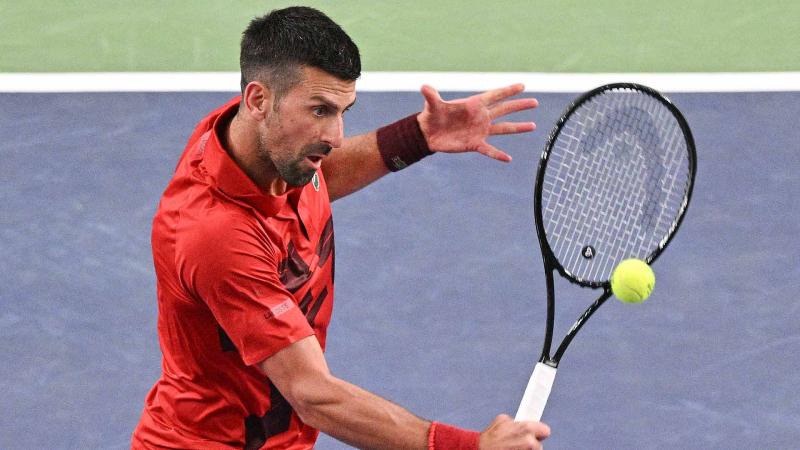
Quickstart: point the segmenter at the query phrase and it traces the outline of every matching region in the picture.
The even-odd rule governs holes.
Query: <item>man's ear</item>
[[[261,82],[257,81],[252,81],[246,85],[243,95],[243,100],[246,112],[250,117],[258,121],[266,119],[272,111],[273,96],[273,92]]]

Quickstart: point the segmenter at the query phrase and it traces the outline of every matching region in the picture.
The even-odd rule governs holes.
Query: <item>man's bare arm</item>
[[[335,149],[323,160],[322,169],[328,186],[329,196],[332,201],[350,194],[370,184],[385,175],[389,173],[378,150],[376,131],[351,137],[345,139],[342,147]]]
[[[294,343],[261,363],[261,367],[273,383],[292,406],[303,422],[355,447],[381,449],[427,449],[427,434],[430,423],[412,414],[399,406],[333,376],[329,371],[316,337],[312,336]]]
[[[530,132],[536,128],[534,122],[495,122],[509,114],[532,109],[538,106],[538,100],[531,98],[508,99],[524,91],[522,83],[492,90],[461,99],[445,102],[431,86],[423,86],[421,92],[425,100],[423,111],[416,117],[423,137],[430,151],[448,153],[477,152],[499,161],[507,162],[511,160],[511,156],[485,141],[489,136]],[[371,132],[345,139],[341,147],[335,149],[323,162],[322,167],[327,183],[331,201],[353,193],[390,172],[379,151],[376,133]]]
[[[431,423],[414,415],[400,406],[335,377],[330,372],[316,337],[310,336],[292,344],[261,363],[261,368],[305,423],[357,448],[428,450],[428,434]],[[546,425],[536,422],[515,422],[508,416],[502,415],[497,417],[479,437],[480,449],[541,449],[541,442],[551,433]]]

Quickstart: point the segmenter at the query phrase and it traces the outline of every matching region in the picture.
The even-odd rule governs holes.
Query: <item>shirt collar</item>
[[[236,113],[240,102],[240,97],[236,97],[218,110],[218,115],[213,120],[213,124],[204,139],[207,139],[202,155],[201,165],[206,169],[207,174],[212,177],[217,188],[228,196],[244,202],[253,207],[266,216],[276,216],[281,210],[289,198],[296,201],[303,188],[290,188],[285,194],[277,196],[266,194],[253,182],[230,156],[223,146],[219,135],[225,132],[225,128]]]

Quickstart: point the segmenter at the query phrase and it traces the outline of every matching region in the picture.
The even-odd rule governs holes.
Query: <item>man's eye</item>
[[[313,111],[314,115],[321,117],[325,115],[327,112],[327,108],[324,106],[318,106],[313,108]]]

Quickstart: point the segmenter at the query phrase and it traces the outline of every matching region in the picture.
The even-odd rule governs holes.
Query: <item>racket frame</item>
[[[571,103],[560,117],[550,134],[540,158],[534,192],[534,221],[540,246],[546,279],[547,307],[545,334],[541,354],[530,378],[516,415],[515,420],[540,420],[552,387],[558,366],[565,351],[580,329],[594,313],[612,294],[609,280],[600,282],[581,279],[567,271],[556,257],[548,242],[542,218],[542,196],[545,173],[551,152],[565,124],[576,110],[596,96],[610,90],[629,90],[640,91],[651,96],[668,108],[677,121],[683,133],[688,152],[689,174],[685,195],[677,213],[677,217],[664,239],[658,244],[656,249],[644,258],[645,263],[652,264],[668,245],[680,227],[691,199],[696,171],[696,153],[694,139],[688,124],[682,114],[674,104],[659,92],[649,87],[634,83],[611,83],[596,88],[581,95]],[[555,298],[554,271],[558,273],[573,284],[594,289],[602,289],[600,296],[584,310],[563,338],[556,351],[551,355],[555,314]]]
[[[696,154],[693,136],[687,122],[676,106],[661,93],[649,87],[634,83],[610,83],[591,90],[581,95],[571,103],[560,117],[548,138],[539,162],[534,192],[534,210],[536,231],[541,250],[546,278],[547,294],[547,313],[545,337],[539,361],[557,369],[561,358],[574,337],[589,317],[612,295],[610,283],[608,280],[602,282],[583,280],[566,270],[556,257],[547,239],[542,217],[542,199],[544,176],[551,152],[565,124],[576,110],[596,96],[611,90],[635,90],[649,95],[668,108],[677,121],[683,133],[687,148],[689,168],[689,178],[687,182],[686,194],[678,210],[676,219],[665,237],[658,245],[656,249],[644,258],[645,263],[651,264],[657,259],[675,235],[682,222],[691,199],[696,171]],[[555,310],[554,270],[571,283],[584,287],[603,290],[602,294],[581,314],[567,333],[552,357],[550,353],[552,344]]]

